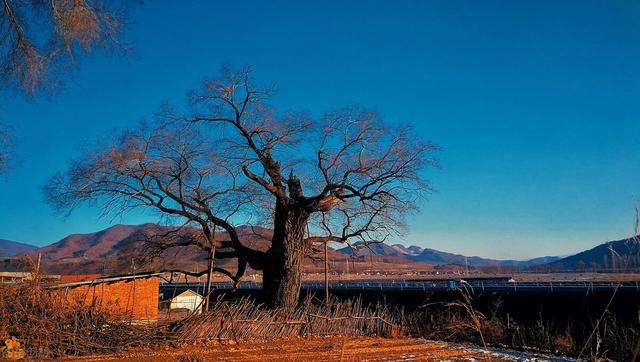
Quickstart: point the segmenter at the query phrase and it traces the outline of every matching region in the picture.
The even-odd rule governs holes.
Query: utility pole
[[[208,312],[211,290],[213,271],[215,264],[214,265],[215,259],[214,261],[215,256],[216,244],[217,242],[214,240],[211,247],[209,255],[207,275],[205,294],[204,305],[204,313]]]
[[[325,295],[325,303],[328,304],[329,300],[329,295],[328,274],[328,244],[326,241],[324,244],[324,267]]]
[[[35,270],[36,274],[35,278],[40,278],[41,258],[42,254],[40,253],[38,253],[37,261]]]
[[[213,272],[215,265],[215,254],[218,241],[217,241],[215,237],[216,233],[216,228],[214,225],[213,230],[213,239],[210,243],[210,248],[208,264],[206,284],[205,292],[204,307],[204,313],[208,312],[210,299]]]
[[[469,274],[468,261],[467,256],[465,256],[465,276],[468,276]]]

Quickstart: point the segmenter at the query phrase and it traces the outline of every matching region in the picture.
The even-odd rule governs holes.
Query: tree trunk
[[[304,257],[305,245],[304,238],[305,230],[309,215],[306,211],[281,205],[276,205],[274,221],[274,231],[271,248],[267,252],[267,257],[263,273],[263,290],[265,301],[272,307],[294,308],[298,304],[302,279],[302,265]]]

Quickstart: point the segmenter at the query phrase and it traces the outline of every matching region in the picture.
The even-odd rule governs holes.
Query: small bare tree
[[[124,12],[122,8],[116,8],[114,4],[123,2],[92,0],[3,0],[0,6],[0,31],[2,35],[0,46],[1,71],[3,83],[12,88],[16,88],[30,95],[34,94],[38,89],[50,87],[57,83],[59,73],[71,67],[80,56],[88,54],[97,46],[110,48],[115,45],[121,48],[118,38],[124,19]]]
[[[279,113],[265,102],[272,91],[254,86],[248,68],[240,71],[223,70],[221,76],[204,82],[201,87],[189,93],[190,111],[182,115],[165,108],[157,126],[140,128],[127,132],[113,145],[101,148],[72,163],[65,173],[54,176],[45,187],[45,194],[54,208],[66,210],[86,201],[100,202],[107,212],[120,212],[141,206],[151,207],[185,224],[198,224],[215,258],[238,258],[238,268],[235,274],[223,272],[238,281],[247,265],[263,272],[264,297],[274,307],[291,307],[297,305],[302,279],[302,260],[314,243],[338,242],[346,243],[355,238],[367,242],[383,241],[388,237],[403,232],[403,218],[430,189],[423,172],[425,168],[437,164],[432,155],[436,148],[407,127],[385,125],[377,113],[354,106],[334,111],[317,120],[303,113]],[[270,247],[265,253],[244,246],[236,227],[246,223],[265,224],[273,229]],[[225,240],[217,240],[215,227],[224,232]]]

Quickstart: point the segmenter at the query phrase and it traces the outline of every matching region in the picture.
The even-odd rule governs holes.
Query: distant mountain
[[[132,272],[134,265],[138,272],[173,268],[177,269],[202,270],[206,267],[206,254],[196,247],[183,247],[166,250],[159,257],[144,262],[139,258],[145,250],[144,236],[169,231],[168,227],[155,224],[117,225],[95,233],[70,235],[51,245],[39,248],[30,245],[0,240],[0,255],[29,254],[34,257],[41,253],[43,266],[46,272],[64,274],[78,274],[87,273],[116,274]],[[502,267],[501,270],[533,268],[552,269],[594,269],[615,268],[619,269],[623,266],[639,266],[640,262],[638,243],[631,239],[627,239],[606,243],[570,257],[545,256],[528,260],[500,260],[450,253],[428,248],[398,244],[372,243],[368,246],[361,242],[354,243],[352,248],[328,249],[330,267],[337,272],[361,270],[404,270],[427,270],[436,266],[466,266],[478,268]],[[264,251],[269,247],[272,231],[266,228],[242,226],[237,228],[243,243],[252,248]],[[305,271],[320,272],[324,267],[324,248],[319,244],[310,249],[311,257],[305,260]],[[218,265],[232,267],[236,261],[223,260]]]
[[[135,234],[157,229],[157,225],[151,224],[145,224],[136,226],[124,225],[116,225],[95,233],[81,234],[72,234],[53,244],[40,248],[34,252],[42,254],[45,260],[66,261],[86,259],[100,259],[112,257],[120,250],[125,248],[122,241]]]
[[[137,271],[155,271],[163,269],[178,269],[196,271],[206,268],[206,253],[194,246],[171,248],[151,260],[139,260],[146,250],[143,241],[146,236],[167,232],[171,228],[150,223],[141,225],[116,225],[95,233],[79,234],[72,234],[50,245],[39,248],[33,247],[22,253],[35,258],[38,254],[42,255],[42,265],[46,272],[56,274],[120,274],[132,272],[134,265]],[[268,249],[272,233],[269,229],[259,227],[241,226],[236,229],[242,241],[247,246],[264,252]],[[324,256],[324,247],[314,246],[305,262],[307,270],[316,270],[323,267],[324,263],[319,262]],[[329,260],[346,260],[348,257],[332,248],[328,248]],[[5,270],[20,270],[24,267],[20,262],[9,265],[0,265]],[[236,262],[228,259],[217,262],[219,266],[229,265],[232,269]],[[336,264],[342,268],[343,264]],[[373,258],[379,261],[382,258]]]
[[[44,267],[47,272],[64,274],[69,273],[75,274],[82,273],[117,274],[132,272],[134,267],[138,271],[155,271],[163,269],[179,269],[197,271],[206,267],[206,253],[196,246],[180,247],[171,248],[158,253],[155,258],[141,258],[148,250],[143,242],[148,236],[165,233],[171,230],[170,227],[150,223],[141,225],[116,225],[95,233],[81,234],[72,234],[53,244],[33,250],[28,253],[33,256],[41,254]],[[265,250],[266,243],[259,238],[260,233],[266,233],[265,229],[238,228],[239,235],[246,236],[243,240],[247,246]],[[229,261],[225,260],[218,265],[224,265]],[[185,233],[191,230],[186,228]]]
[[[417,246],[414,245],[407,247],[401,244],[395,244],[391,246],[393,248],[399,252],[403,255],[408,256],[416,256],[423,252],[424,248]]]
[[[640,268],[640,239],[636,237],[604,243],[593,248],[540,266],[535,268],[561,269],[584,270],[600,270],[604,269],[611,270],[624,270],[628,268]]]
[[[467,256],[440,251],[433,249],[425,248],[422,253],[410,259],[418,261],[445,264],[450,264],[467,265],[475,267],[497,266],[508,266],[518,268],[523,268],[538,264],[543,264],[560,258],[553,255],[526,260],[515,260],[505,259],[507,260],[485,258],[474,256]]]
[[[475,266],[473,267],[480,266],[499,265],[504,264],[504,261],[483,258],[475,256],[467,256],[445,252],[429,248],[425,248],[420,254],[412,258],[413,260],[427,262],[442,264],[453,264]]]
[[[352,256],[369,256],[373,255],[388,256],[404,256],[411,255],[411,252],[406,248],[400,244],[390,245],[383,243],[366,243],[359,241],[352,244],[352,248],[348,246],[337,250],[340,252]]]
[[[9,257],[28,252],[37,248],[37,247],[32,245],[13,241],[2,239],[0,239],[0,257]]]
[[[528,264],[533,265],[541,265],[551,263],[561,259],[563,257],[559,256],[542,256],[544,257],[539,257],[527,260]]]
[[[392,256],[401,256],[411,261],[417,262],[437,264],[448,264],[467,265],[471,267],[500,266],[510,266],[520,268],[527,267],[532,265],[548,263],[559,259],[559,257],[551,256],[542,257],[528,260],[501,260],[491,259],[474,256],[467,256],[445,252],[428,248],[422,248],[418,246],[411,246],[407,247],[400,244],[389,245],[382,243],[372,243],[367,246],[364,242],[358,242],[353,244],[354,249],[347,247],[337,250],[349,255],[353,255],[368,256],[373,254],[377,255]]]

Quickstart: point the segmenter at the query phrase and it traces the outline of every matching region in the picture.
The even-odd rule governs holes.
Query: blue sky
[[[283,2],[147,2],[132,13],[134,20],[125,37],[134,45],[134,53],[124,58],[96,53],[69,76],[62,92],[48,99],[27,100],[3,93],[0,118],[14,127],[19,163],[8,177],[0,181],[0,238],[44,245],[72,233],[96,231],[114,222],[139,223],[152,219],[143,213],[120,219],[98,219],[98,211],[88,206],[66,218],[55,214],[44,202],[39,189],[50,175],[62,169],[84,143],[150,116],[164,100],[180,104],[186,91],[204,77],[215,73],[221,64],[251,64],[259,81],[274,82],[279,90],[272,102],[282,109],[307,110],[315,114],[353,102],[379,110],[387,120],[412,123],[419,133],[441,146],[441,169],[429,174],[437,190],[410,221],[411,231],[403,242],[471,255],[505,258],[524,258],[554,254],[569,254],[609,240],[631,236],[633,223],[633,197],[640,193],[640,5],[635,1],[377,1]]]

